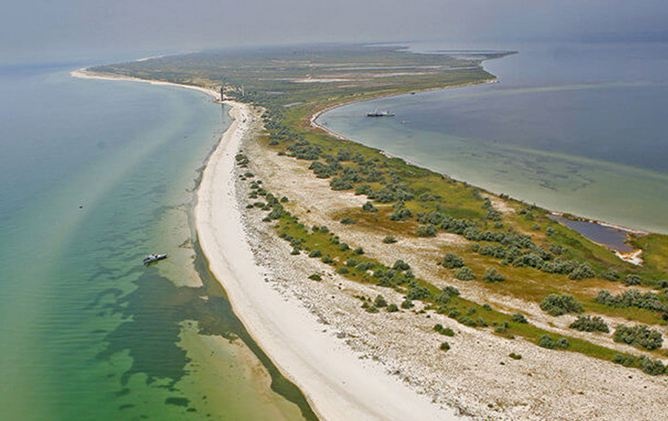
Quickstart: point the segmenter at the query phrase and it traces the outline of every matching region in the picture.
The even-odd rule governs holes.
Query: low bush
[[[377,307],[385,307],[388,305],[385,299],[382,295],[377,295],[374,301],[374,306]]]
[[[452,253],[447,253],[444,257],[441,263],[442,266],[449,269],[460,268],[464,266],[464,261],[458,256]]]
[[[394,236],[388,235],[383,239],[383,243],[388,244],[392,244],[397,242],[396,238]]]
[[[464,266],[456,270],[454,274],[455,278],[464,281],[470,281],[476,279],[475,275],[472,270],[468,267]]]
[[[613,338],[615,342],[623,343],[648,350],[652,350],[660,348],[663,342],[662,334],[659,331],[651,329],[644,325],[626,326],[628,325],[618,325],[614,333]]]
[[[518,353],[511,352],[509,355],[509,357],[515,360],[519,360],[522,359],[522,358],[521,354],[516,354]]]
[[[447,342],[442,342],[439,348],[439,349],[443,351],[447,351],[451,349],[451,347],[449,343]]]
[[[596,276],[596,275],[592,268],[587,264],[580,264],[571,272],[569,274],[569,279],[576,280],[580,280],[592,278]]]
[[[616,354],[613,358],[613,362],[620,364],[626,367],[640,367],[644,373],[651,375],[660,375],[668,373],[668,367],[664,365],[662,361],[658,360],[654,360],[644,356],[638,357],[626,354]]]
[[[598,303],[614,307],[634,307],[646,309],[654,311],[659,311],[664,312],[668,311],[668,306],[665,305],[657,294],[650,292],[642,293],[641,291],[634,289],[630,289],[622,293],[613,296],[609,291],[604,290],[600,291],[595,299]]]
[[[406,296],[406,300],[423,300],[427,299],[431,297],[430,291],[426,288],[416,283],[412,283],[409,287]]]
[[[487,282],[493,283],[505,281],[505,277],[495,269],[493,268],[488,268],[485,272],[483,279]]]
[[[631,286],[640,285],[641,283],[641,279],[638,275],[632,274],[628,274],[624,281],[624,285]]]
[[[528,321],[524,315],[520,313],[516,313],[512,315],[511,320],[511,321],[524,324],[528,323]]]
[[[429,224],[431,225],[423,225],[419,226],[416,233],[418,237],[435,237],[437,233],[437,228],[433,225]]]
[[[567,339],[562,337],[555,339],[548,335],[543,335],[540,339],[538,343],[539,346],[544,348],[551,349],[567,349],[570,345]]]
[[[410,270],[410,265],[402,260],[400,259],[395,261],[392,267],[392,269],[401,271]]]
[[[540,303],[540,308],[547,313],[553,316],[558,316],[569,313],[579,313],[583,311],[582,305],[571,295],[550,294]]]
[[[312,274],[307,278],[315,281],[321,281],[322,279],[321,275],[317,273],[313,273],[315,274]]]
[[[376,212],[379,210],[370,202],[366,202],[362,207],[363,211],[368,212]]]
[[[574,322],[570,324],[570,328],[580,331],[591,332],[600,332],[609,333],[609,327],[601,317],[597,316],[579,316]]]
[[[434,327],[434,331],[435,331],[440,334],[451,337],[455,335],[455,333],[452,329],[448,327],[444,327],[440,324],[436,324]]]

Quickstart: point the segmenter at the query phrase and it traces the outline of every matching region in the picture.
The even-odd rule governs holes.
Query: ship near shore
[[[368,117],[392,117],[396,115],[387,110],[381,111],[380,111],[376,109],[372,112],[369,112],[365,115]]]

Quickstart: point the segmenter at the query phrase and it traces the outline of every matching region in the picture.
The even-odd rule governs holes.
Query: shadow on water
[[[124,296],[119,296],[119,290],[111,289],[100,292],[96,304],[111,295],[117,298],[114,304],[102,306],[110,312],[123,318],[124,322],[106,336],[107,348],[96,356],[100,360],[108,360],[118,352],[128,352],[132,360],[131,366],[121,377],[124,388],[134,374],[144,374],[149,384],[159,381],[171,392],[178,393],[176,385],[188,372],[186,368],[189,362],[186,351],[179,346],[182,321],[192,320],[197,322],[200,334],[220,336],[230,340],[241,339],[261,362],[271,376],[271,389],[299,407],[306,420],[318,420],[302,392],[284,376],[254,341],[233,312],[223,289],[208,269],[208,263],[201,253],[199,244],[195,243],[196,258],[195,267],[203,283],[202,287],[178,287],[154,268],[146,269],[136,282],[136,289]],[[188,398],[170,396],[165,403],[182,406],[189,406]]]

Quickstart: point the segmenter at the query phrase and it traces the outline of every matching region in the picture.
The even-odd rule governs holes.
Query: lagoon
[[[406,95],[347,105],[322,114],[317,121],[337,133],[442,173],[498,193],[502,193],[557,211],[570,213],[637,229],[668,233],[668,139],[664,128],[665,112],[668,106],[668,46],[664,44],[636,44],[540,44],[493,46],[497,49],[520,51],[513,55],[484,63],[485,68],[498,77],[499,83]],[[393,118],[373,119],[364,117],[367,111],[376,109],[390,110],[397,115]],[[426,51],[448,49],[443,45],[416,45],[412,49]]]

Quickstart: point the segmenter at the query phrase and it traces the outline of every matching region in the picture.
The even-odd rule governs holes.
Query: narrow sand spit
[[[201,92],[211,97],[216,101],[220,101],[220,93],[215,90],[197,86],[191,85],[178,84],[169,82],[149,80],[131,77],[122,76],[91,71],[85,68],[82,68],[71,72],[70,73],[71,76],[76,78],[87,79],[110,80],[115,81],[124,81],[148,83],[152,85],[163,86],[170,86],[191,89]]]
[[[201,246],[210,263],[210,269],[227,291],[233,308],[248,330],[286,376],[301,388],[318,414],[326,420],[363,419],[457,419],[453,411],[447,411],[430,402],[428,398],[417,393],[388,373],[378,363],[363,360],[332,333],[324,331],[324,327],[297,299],[283,296],[265,279],[266,268],[259,266],[252,252],[242,225],[241,214],[236,197],[234,173],[235,158],[244,136],[249,136],[258,119],[257,115],[245,104],[230,102],[233,122],[223,136],[219,145],[209,159],[198,192],[198,200],[195,212],[197,232]]]

